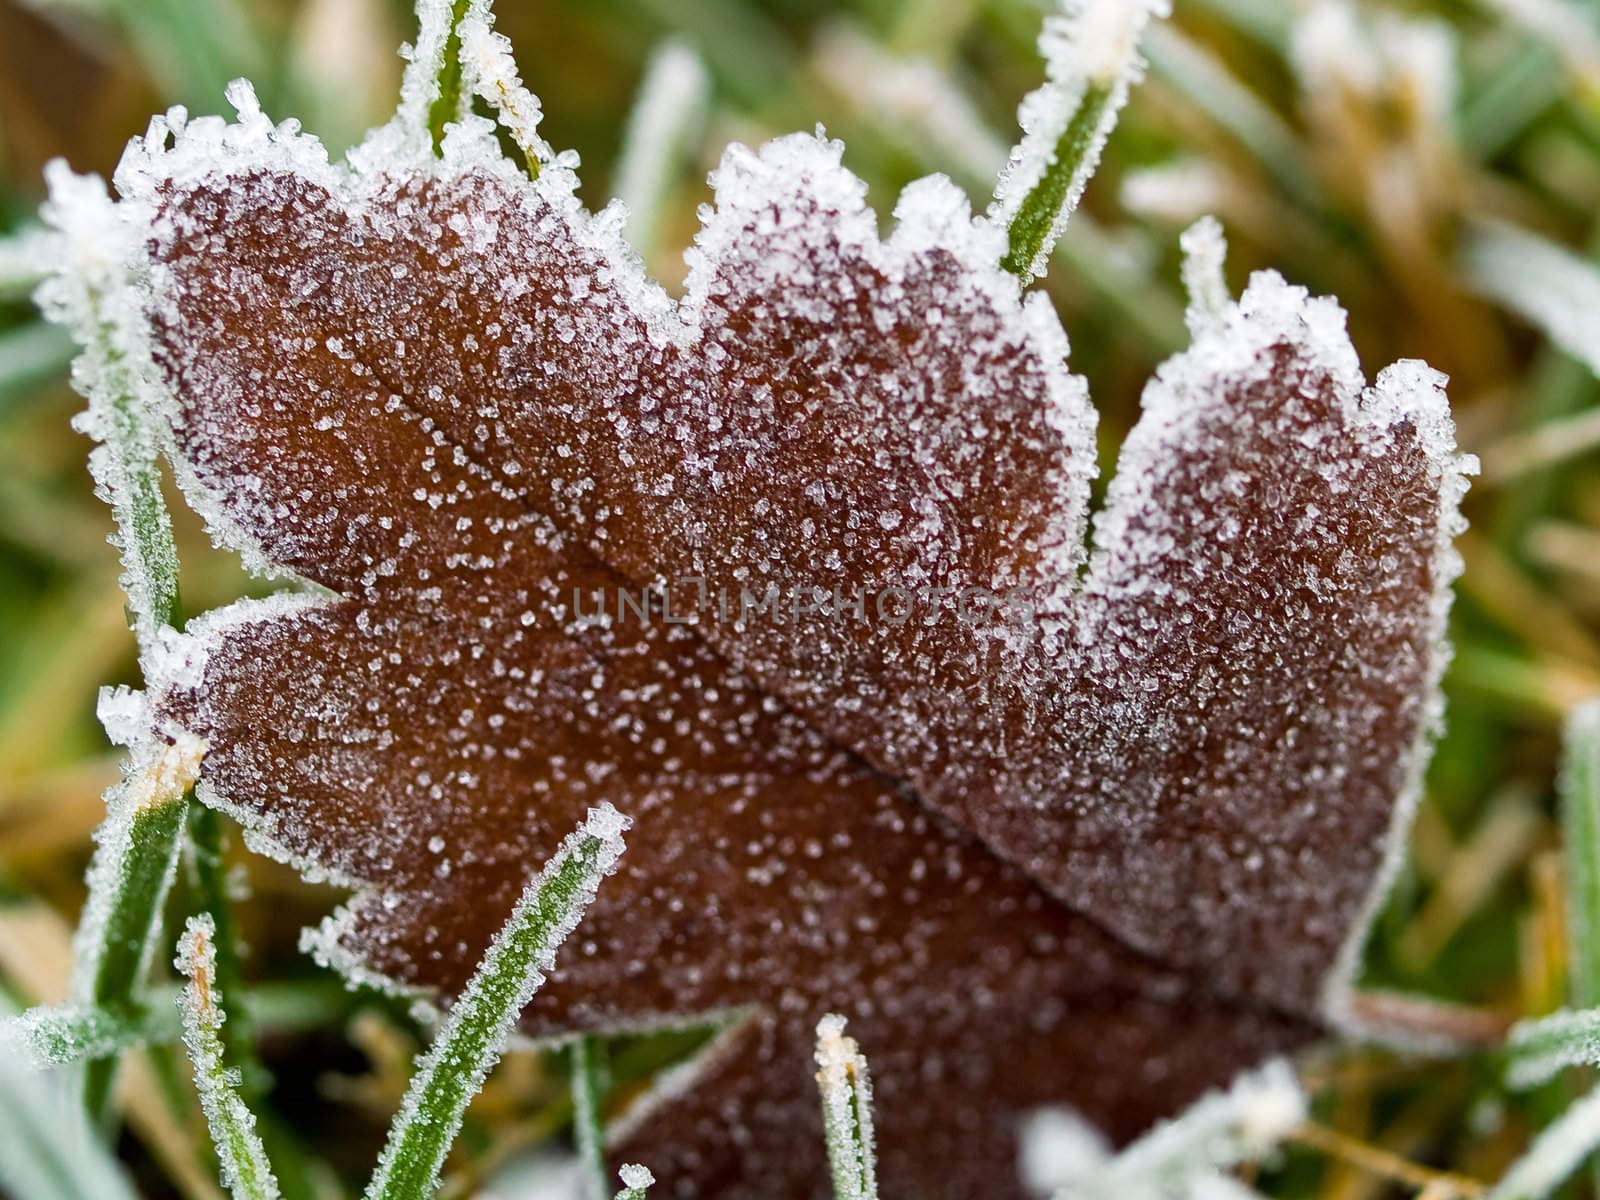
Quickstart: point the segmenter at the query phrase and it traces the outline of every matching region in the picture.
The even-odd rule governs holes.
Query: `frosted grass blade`
[[[555,157],[553,149],[537,132],[543,115],[541,101],[521,82],[509,40],[494,31],[486,5],[469,7],[465,17],[459,23],[461,86],[490,105],[497,114],[501,125],[520,151],[530,178],[538,179],[542,164]]]
[[[603,1134],[599,1111],[603,1090],[602,1065],[600,1061],[601,1045],[596,1038],[581,1035],[571,1046],[571,1088],[574,1113],[574,1130],[578,1156],[584,1172],[584,1187],[591,1200],[603,1200],[609,1188],[609,1176],[604,1155]]]
[[[1046,61],[1047,83],[1025,99],[1018,113],[1023,134],[998,182],[989,216],[1007,227],[1009,244],[1001,265],[1027,283],[1045,272],[1050,253],[1077,204],[1131,88],[1144,69],[1137,45],[1151,17],[1167,10],[1162,0],[1079,0],[1046,18],[1038,46]]]
[[[128,1014],[75,1006],[38,1006],[0,1025],[0,1053],[17,1050],[39,1070],[68,1065],[88,1059],[109,1058],[144,1042],[164,1040],[176,1032],[177,1024],[165,1014],[149,1011]]]
[[[1556,345],[1600,375],[1600,268],[1574,253],[1543,238],[1500,222],[1480,222],[1470,229],[1466,242],[1464,266],[1469,281],[1481,294],[1500,303],[1543,331]]]
[[[1486,1200],[1542,1200],[1562,1184],[1600,1144],[1600,1091],[1591,1091],[1569,1107],[1563,1115],[1541,1132],[1524,1155],[1513,1164],[1488,1196]]]
[[[442,154],[446,124],[458,120],[466,108],[467,96],[463,84],[463,73],[461,55],[461,26],[471,7],[472,0],[452,0],[449,11],[450,15],[435,83],[435,94],[427,111],[427,123],[435,154]]]
[[[1280,1059],[1239,1077],[1228,1090],[1203,1096],[1175,1119],[1162,1123],[1138,1139],[1081,1184],[1064,1190],[1062,1196],[1117,1200],[1127,1197],[1178,1194],[1228,1168],[1264,1156],[1306,1119],[1308,1102],[1289,1065]]]
[[[138,766],[107,797],[108,817],[96,834],[97,848],[89,873],[89,897],[75,938],[78,958],[74,1001],[81,1006],[129,1016],[137,1012],[136,992],[145,975],[160,926],[161,911],[176,871],[179,840],[188,808],[188,793],[198,774],[202,748],[188,741],[156,751],[153,760]],[[85,1101],[92,1114],[103,1114],[109,1098],[114,1060],[92,1059],[85,1072]]]
[[[488,949],[476,973],[448,1013],[433,1046],[420,1060],[366,1194],[367,1200],[408,1200],[431,1194],[446,1155],[462,1123],[467,1106],[500,1055],[520,1013],[552,967],[557,946],[576,925],[603,878],[617,865],[628,820],[607,804],[596,809],[524,890],[504,928]]]
[[[818,1023],[816,1057],[819,1070],[817,1074],[835,1200],[876,1200],[877,1194],[871,1087],[867,1063],[854,1040],[844,1035],[845,1019],[836,1015],[827,1015]]]
[[[710,91],[709,75],[697,54],[685,43],[669,40],[653,54],[629,114],[615,174],[613,194],[625,204],[629,214],[626,237],[647,263],[657,246],[664,200],[675,170],[689,154],[705,119]]]
[[[222,1032],[225,1019],[217,986],[215,927],[208,913],[190,918],[180,942],[176,966],[189,981],[180,999],[184,1028],[184,1040],[193,1065],[196,1085],[221,1166],[223,1182],[235,1200],[278,1200],[280,1189],[257,1132],[255,1117],[240,1095],[240,1072],[225,1065]]]
[[[1521,1022],[1511,1030],[1506,1042],[1506,1083],[1515,1090],[1525,1090],[1542,1085],[1568,1066],[1600,1065],[1600,1008],[1558,1012],[1540,1019]]]
[[[20,1200],[135,1200],[135,1195],[122,1169],[94,1132],[64,1077],[41,1073],[0,1041],[0,1192]],[[0,995],[0,1011],[11,1013],[9,1002]]]

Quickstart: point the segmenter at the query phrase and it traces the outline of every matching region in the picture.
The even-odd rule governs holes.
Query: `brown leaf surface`
[[[1052,314],[990,267],[990,241],[940,183],[918,184],[889,244],[827,146],[804,139],[730,154],[681,312],[646,287],[607,226],[578,214],[556,183],[531,187],[486,169],[342,182],[264,160],[170,173],[150,228],[150,317],[185,482],[222,537],[334,591],[335,599],[239,606],[198,622],[156,707],[210,742],[205,793],[278,849],[367,890],[326,936],[339,960],[447,991],[464,981],[533,865],[601,799],[635,818],[628,853],[524,1019],[533,1033],[638,1028],[734,1007],[759,1011],[693,1090],[633,1121],[624,1152],[698,1195],[820,1196],[826,1181],[808,1058],[815,1019],[841,1010],[874,1067],[886,1194],[1012,1194],[1016,1124],[1029,1107],[1068,1102],[1122,1139],[1253,1061],[1311,1037],[1331,962],[1348,946],[1428,722],[1457,479],[1442,402],[1425,373],[1400,369],[1368,394],[1332,310],[1268,279],[1151,387],[1080,586],[1093,422]],[[670,597],[692,577],[710,594],[865,595],[868,619],[804,609],[789,620],[702,612],[697,624],[580,619],[577,599],[653,587]],[[1026,595],[1033,619],[965,621],[931,601],[909,621],[870,620],[885,588]]]

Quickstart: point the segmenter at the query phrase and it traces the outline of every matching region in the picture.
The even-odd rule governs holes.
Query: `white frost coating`
[[[1182,278],[1189,300],[1186,312],[1186,321],[1193,337],[1199,338],[1210,326],[1223,322],[1231,301],[1224,275],[1227,245],[1221,224],[1214,217],[1205,216],[1180,235],[1180,246],[1183,253]]]
[[[1029,269],[1030,278],[1043,275],[1051,251],[1099,161],[1100,154],[1133,85],[1142,77],[1144,62],[1138,52],[1138,41],[1151,18],[1165,16],[1171,8],[1167,0],[1063,0],[1062,11],[1046,17],[1037,45],[1045,60],[1047,82],[1023,99],[1018,118],[1023,133],[997,183],[989,218],[1001,226],[1008,225],[1055,161],[1058,143],[1082,105],[1096,92],[1106,91],[1106,100],[1063,203],[1057,208],[1050,231]]]
[[[510,41],[492,29],[493,17],[487,4],[473,6],[460,26],[461,56],[464,83],[474,93],[495,107],[505,128],[519,149],[533,162],[542,163],[554,158],[554,151],[538,132],[543,110],[538,98],[523,85],[514,61]]]
[[[1600,1088],[1590,1092],[1566,1109],[1562,1116],[1542,1131],[1525,1154],[1513,1164],[1487,1196],[1485,1200],[1541,1200],[1565,1181],[1600,1144]]]
[[[1444,634],[1452,581],[1460,574],[1460,561],[1450,541],[1463,525],[1458,506],[1477,460],[1456,453],[1442,376],[1419,362],[1400,362],[1382,372],[1374,386],[1367,387],[1346,329],[1344,312],[1332,298],[1313,298],[1271,271],[1255,274],[1240,301],[1203,329],[1190,349],[1164,364],[1144,391],[1142,420],[1125,447],[1095,526],[1094,554],[1084,594],[1089,604],[1110,606],[1140,602],[1141,577],[1117,566],[1142,554],[1161,554],[1165,537],[1174,537],[1169,517],[1154,510],[1151,497],[1170,468],[1174,448],[1188,445],[1205,423],[1208,407],[1273,375],[1273,347],[1290,347],[1302,370],[1328,378],[1326,389],[1360,462],[1385,454],[1404,426],[1414,429],[1427,473],[1439,492],[1430,574],[1432,586],[1422,712],[1417,737],[1403,767],[1404,783],[1394,807],[1382,866],[1322,988],[1321,1009],[1335,1020],[1355,1025],[1347,1001],[1369,923],[1403,855],[1405,835],[1420,792],[1422,768],[1443,714],[1439,683],[1449,653]]]
[[[1109,1162],[1089,1183],[1068,1187],[1066,1195],[1097,1200],[1128,1200],[1132,1197],[1158,1197],[1192,1189],[1197,1182],[1214,1177],[1217,1171],[1267,1155],[1307,1117],[1308,1101],[1287,1061],[1276,1060],[1238,1077],[1227,1091],[1207,1094],[1175,1118],[1157,1125]]]
[[[184,1027],[184,1042],[193,1065],[196,1088],[221,1168],[222,1180],[236,1200],[276,1200],[280,1192],[255,1129],[255,1117],[238,1093],[241,1077],[238,1069],[225,1066],[220,1031],[226,1017],[216,983],[215,925],[209,912],[190,917],[179,941],[175,966],[188,981],[178,999]]]
[[[1543,1084],[1567,1067],[1600,1065],[1600,1009],[1562,1010],[1542,1018],[1520,1021],[1509,1033],[1506,1043],[1508,1061],[1506,1085],[1515,1090],[1526,1090]]]
[[[1506,224],[1484,221],[1473,226],[1464,251],[1468,277],[1481,293],[1499,302],[1545,332],[1555,344],[1600,375],[1600,270],[1595,264],[1550,241]]]
[[[1021,1127],[1019,1141],[1019,1176],[1024,1187],[1033,1197],[1049,1197],[1062,1190],[1092,1182],[1098,1173],[1104,1170],[1112,1155],[1111,1146],[1103,1133],[1069,1108],[1050,1107],[1031,1113]]]
[[[519,1016],[554,966],[556,950],[578,923],[595,896],[602,880],[615,870],[623,849],[623,835],[632,822],[608,803],[591,809],[585,822],[564,840],[558,851],[524,889],[501,932],[494,938],[473,976],[445,1018],[429,1051],[420,1057],[366,1195],[373,1198],[383,1193],[401,1132],[417,1120],[442,1121],[447,1131],[442,1143],[447,1148],[462,1124],[467,1100],[476,1095],[506,1046]],[[540,904],[542,890],[577,854],[586,853],[589,842],[597,843],[568,903],[543,932],[526,970],[517,981],[509,1003],[501,1003],[495,989],[504,984],[505,960],[516,952],[515,939],[533,932],[534,908]],[[483,1039],[484,1053],[470,1064],[460,1101],[448,1112],[419,1116],[419,1107],[468,1023],[487,1024],[491,1034]],[[451,1061],[449,1069],[458,1069],[462,1064]],[[435,1183],[439,1164],[434,1165]]]
[[[871,1109],[872,1093],[867,1063],[854,1040],[844,1035],[845,1018],[831,1013],[818,1021],[815,1057],[819,1068],[817,1079],[821,1095],[823,1118],[836,1200],[877,1200],[875,1151]]]
[[[654,247],[668,185],[679,161],[688,154],[705,121],[711,83],[703,62],[687,43],[669,40],[653,53],[627,119],[612,191],[630,214],[625,232],[631,244],[647,259]]]

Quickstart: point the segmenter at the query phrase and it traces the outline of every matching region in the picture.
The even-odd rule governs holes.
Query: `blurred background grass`
[[[1587,256],[1600,249],[1600,4],[1500,0],[1295,5],[1284,0],[1177,0],[1174,20],[1151,35],[1151,77],[1138,88],[1047,281],[1099,410],[1107,474],[1152,367],[1184,343],[1176,234],[1199,214],[1216,212],[1232,240],[1231,285],[1263,265],[1344,302],[1368,373],[1397,357],[1422,357],[1449,374],[1462,443],[1486,464],[1469,500],[1447,719],[1406,870],[1372,949],[1371,982],[1452,1002],[1421,1019],[1479,1031],[1560,1006],[1565,993],[1561,870],[1551,797],[1561,717],[1600,686],[1600,428],[1594,375],[1528,324],[1482,298],[1464,261],[1477,221],[1506,220]],[[701,55],[711,79],[711,105],[665,195],[651,267],[673,287],[721,146],[824,123],[886,218],[900,185],[931,170],[948,172],[982,204],[1013,134],[1015,104],[1042,76],[1034,46],[1042,0],[501,0],[498,18],[545,109],[548,140],[581,152],[584,198],[597,207],[610,195],[627,117],[653,49],[674,36]],[[0,987],[19,1004],[61,995],[91,837],[117,763],[92,717],[97,687],[136,680],[106,511],[91,495],[84,442],[67,424],[81,404],[66,382],[67,340],[16,294],[0,296]],[[126,139],[169,103],[220,112],[225,81],[249,74],[273,116],[297,115],[337,151],[388,113],[413,19],[400,0],[0,0],[0,230],[23,231],[34,218],[47,159],[109,174]],[[402,1087],[415,1033],[404,1014],[348,997],[295,950],[298,931],[332,900],[276,865],[238,853],[236,868],[257,901],[240,907],[281,1112],[306,1151],[305,1194],[328,1195],[365,1169]],[[1502,1093],[1490,1057],[1421,1063],[1375,1052],[1333,1051],[1307,1068],[1318,1094],[1318,1133],[1260,1183],[1273,1194],[1340,1198],[1471,1193],[1430,1168],[1490,1180],[1570,1097],[1561,1084],[1522,1098]],[[448,1194],[465,1195],[516,1154],[562,1134],[567,1115],[560,1072],[533,1056],[517,1056],[475,1106]],[[152,1051],[132,1075],[141,1112],[122,1148],[149,1196],[215,1196],[200,1124],[169,1057]],[[177,507],[186,607],[199,612],[252,586]],[[644,1071],[682,1044],[616,1047],[620,1075]],[[1571,313],[1576,340],[1600,356],[1600,308]]]

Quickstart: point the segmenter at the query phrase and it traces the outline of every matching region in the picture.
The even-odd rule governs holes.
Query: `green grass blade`
[[[1087,88],[1055,143],[1049,163],[1008,224],[1008,249],[1002,260],[1003,268],[1027,281],[1043,272],[1053,245],[1095,167],[1107,133],[1107,115],[1111,110],[1112,92],[1108,86],[1098,84]]]
[[[108,6],[125,30],[128,38],[169,101],[181,102],[196,112],[220,112],[227,83],[240,76],[267,82],[270,71],[270,54],[247,9],[235,0],[111,0]]]
[[[235,1200],[279,1200],[279,1186],[255,1127],[255,1117],[239,1093],[239,1072],[225,1065],[222,1030],[226,1020],[217,986],[215,928],[208,914],[190,917],[180,943],[176,966],[189,981],[181,1000],[185,1044],[193,1066],[196,1085],[221,1166],[224,1183]]]
[[[421,1058],[366,1193],[367,1200],[412,1200],[433,1194],[444,1159],[461,1126],[467,1106],[500,1055],[520,1013],[544,979],[560,943],[575,926],[619,856],[628,821],[607,804],[596,809],[527,887],[460,997],[451,1008],[431,1049]]]
[[[1157,23],[1148,30],[1143,45],[1152,73],[1169,84],[1243,146],[1289,194],[1314,211],[1322,202],[1311,181],[1314,176],[1293,130],[1275,111],[1235,76],[1217,56],[1170,25]]]
[[[605,1088],[603,1054],[604,1042],[597,1038],[582,1035],[571,1046],[571,1087],[573,1103],[575,1140],[579,1158],[584,1168],[586,1189],[591,1200],[603,1200],[609,1189],[610,1178],[605,1158],[600,1110]]]
[[[835,1200],[876,1200],[877,1193],[871,1086],[867,1063],[854,1040],[844,1035],[845,1019],[829,1014],[818,1023],[816,1057],[827,1148]]]
[[[1568,720],[1560,785],[1568,893],[1569,992],[1575,1008],[1600,1007],[1600,701],[1592,701],[1578,708]]]
[[[1508,224],[1484,221],[1469,227],[1465,245],[1465,272],[1470,282],[1484,296],[1499,303],[1541,329],[1552,342],[1600,375],[1600,267],[1566,248]]]

